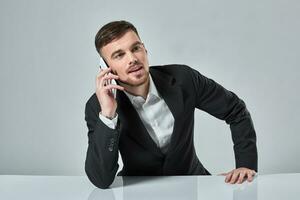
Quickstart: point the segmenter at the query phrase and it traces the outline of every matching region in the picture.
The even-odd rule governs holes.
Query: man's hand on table
[[[256,173],[254,170],[242,167],[240,168],[234,169],[231,171],[227,173],[223,173],[219,175],[221,175],[226,176],[225,181],[227,183],[233,184],[237,183],[239,184],[243,183],[246,179],[249,182],[251,182]]]

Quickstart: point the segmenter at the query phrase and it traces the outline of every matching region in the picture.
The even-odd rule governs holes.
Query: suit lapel
[[[168,106],[175,120],[179,117],[183,110],[184,103],[183,100],[182,90],[180,86],[174,77],[170,75],[161,72],[157,70],[150,70],[150,72],[153,78],[153,81],[159,93],[162,97]]]
[[[165,102],[168,106],[174,118],[174,124],[173,131],[171,137],[170,143],[168,149],[167,154],[170,154],[175,147],[176,149],[176,142],[180,136],[180,131],[178,131],[180,128],[183,115],[184,105],[183,91],[181,86],[178,80],[174,77],[168,74],[164,73],[154,69],[150,71],[153,78],[153,82],[154,82],[160,95],[161,95]]]
[[[154,153],[159,156],[163,156],[162,152],[160,150],[152,139],[144,125],[139,115],[124,92],[117,92],[117,98],[118,104],[117,113],[118,113],[121,124],[122,133],[126,133],[131,138],[141,145]]]
[[[120,121],[122,125],[121,128],[125,130],[129,135],[133,139],[138,143],[145,147],[154,153],[159,156],[164,156],[160,150],[160,149],[152,139],[149,134],[147,130],[141,120],[137,112],[124,92],[118,91],[117,94],[117,99],[118,105],[117,112],[119,116]],[[181,86],[176,82],[175,78],[169,75],[155,69],[150,68],[150,72],[154,83],[159,93],[164,100],[168,106],[175,120],[173,132],[171,138],[171,142],[168,151],[169,152],[172,147],[172,141],[175,137],[178,121],[182,113],[184,105]]]

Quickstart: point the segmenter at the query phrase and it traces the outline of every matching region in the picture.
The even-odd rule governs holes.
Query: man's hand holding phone
[[[116,116],[117,102],[114,95],[113,90],[118,90],[116,89],[123,91],[124,87],[114,84],[111,83],[113,79],[118,80],[119,78],[118,76],[111,73],[111,68],[104,68],[106,69],[101,69],[96,78],[96,93],[101,109],[101,114],[106,117],[111,119],[115,117]]]

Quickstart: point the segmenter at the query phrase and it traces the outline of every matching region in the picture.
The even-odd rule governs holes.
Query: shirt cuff
[[[110,119],[104,116],[100,113],[99,112],[99,117],[102,122],[110,128],[112,129],[116,129],[115,128],[117,124],[118,116],[117,112],[116,115],[113,119]]]

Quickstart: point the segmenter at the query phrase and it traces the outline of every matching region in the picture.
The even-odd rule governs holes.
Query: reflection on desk
[[[275,174],[271,175],[260,175],[256,176],[253,182],[233,185],[225,183],[223,176],[171,176],[149,177],[117,177],[109,189],[104,189],[95,188],[88,180],[85,176],[26,176],[4,175],[0,176],[0,200],[17,199],[28,199],[32,200],[37,199],[72,199],[97,200],[101,199],[108,200],[129,200],[142,199],[144,200],[153,199],[157,200],[162,199],[166,200],[170,199],[174,200],[178,199],[191,200],[203,199],[208,200],[220,199],[224,200],[228,199],[233,200],[252,200],[281,199],[298,200],[300,195],[298,179],[300,178],[300,174]]]

